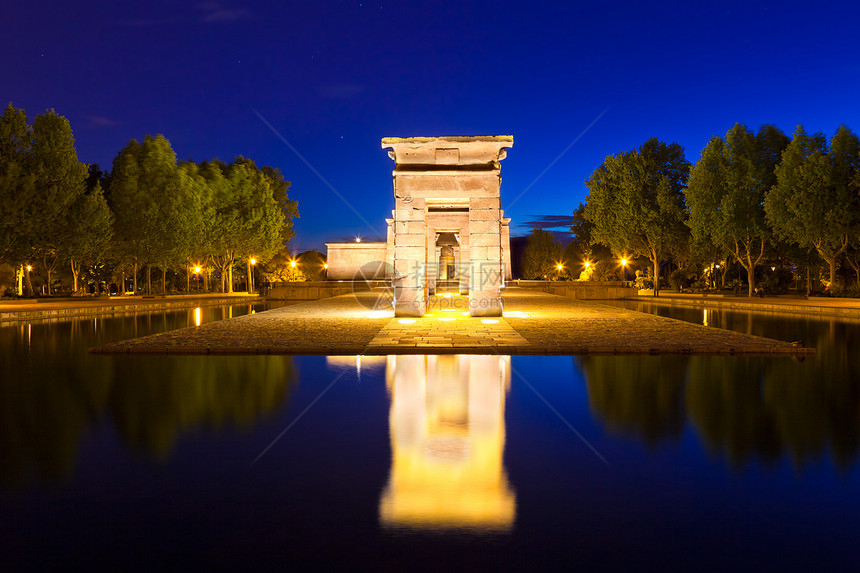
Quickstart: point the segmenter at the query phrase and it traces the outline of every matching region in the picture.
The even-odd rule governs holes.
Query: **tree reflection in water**
[[[97,356],[86,353],[86,345],[94,343],[98,322],[91,319],[46,325],[17,325],[0,327],[0,361],[4,369],[0,382],[0,480],[6,487],[21,487],[34,477],[51,482],[71,478],[81,442],[107,419],[129,446],[155,459],[165,460],[183,434],[191,434],[201,429],[217,433],[225,429],[247,430],[263,419],[274,417],[285,408],[295,375],[291,357],[282,356],[211,357],[207,356]],[[139,321],[136,316],[122,325],[123,332]]]
[[[386,378],[391,397],[390,428],[392,464],[389,482],[380,500],[380,520],[382,525],[437,530],[465,528],[475,531],[507,531],[512,527],[515,513],[515,500],[503,467],[505,398],[510,384],[510,356],[389,356]]]
[[[860,371],[860,355],[850,350],[860,345],[860,330],[855,325],[834,321],[817,321],[804,333],[816,348],[816,355],[803,361],[776,357],[683,357],[673,356],[581,357],[576,360],[586,379],[591,409],[611,430],[637,436],[650,445],[671,439],[677,440],[688,422],[711,453],[725,457],[731,466],[740,467],[755,460],[774,465],[787,455],[797,469],[829,455],[840,470],[845,470],[856,459],[860,445],[860,384],[854,374]]]

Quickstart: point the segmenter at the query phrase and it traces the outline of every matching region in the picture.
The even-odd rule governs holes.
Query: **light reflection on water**
[[[515,513],[515,500],[503,467],[505,432],[504,416],[506,395],[510,384],[510,356],[429,356],[389,356],[386,381],[390,394],[390,424],[392,463],[389,481],[380,501],[380,521],[383,525],[423,529],[467,528],[478,531],[507,531],[512,527]]]

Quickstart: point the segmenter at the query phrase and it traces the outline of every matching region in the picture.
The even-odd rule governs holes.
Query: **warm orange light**
[[[355,240],[356,243],[360,243],[361,241],[361,237],[356,235]]]
[[[628,264],[628,260],[626,258],[622,258],[620,262],[622,266],[626,266]]]
[[[559,262],[556,266],[556,267],[558,271],[562,271],[563,269],[563,265],[560,263]]]
[[[293,268],[297,267],[296,266],[296,262],[297,261],[294,260],[290,261],[290,266]]]
[[[325,268],[323,269],[327,269],[328,267],[327,263],[324,263],[323,267]]]
[[[28,272],[32,271],[32,266],[27,264],[26,269]]]
[[[589,268],[591,264],[590,261],[586,261],[584,262],[584,266],[587,270]]]
[[[200,266],[196,266],[195,268],[194,266],[194,272],[195,274],[199,274],[201,272],[201,268]]]
[[[251,265],[255,265],[256,263],[257,262],[255,258],[251,258],[249,262],[250,262]]]

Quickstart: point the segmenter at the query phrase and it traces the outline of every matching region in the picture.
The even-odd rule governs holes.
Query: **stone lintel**
[[[399,165],[419,165],[434,166],[441,165],[458,166],[493,165],[506,157],[506,149],[513,146],[513,137],[509,135],[503,136],[459,136],[413,137],[409,138],[387,137],[382,139],[382,148],[390,149],[389,156]]]

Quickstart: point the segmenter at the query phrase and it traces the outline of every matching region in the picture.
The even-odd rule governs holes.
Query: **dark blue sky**
[[[81,161],[110,165],[115,153],[132,139],[161,132],[170,140],[179,158],[229,160],[240,154],[282,169],[301,210],[292,247],[302,250],[356,235],[381,237],[393,203],[390,172],[394,164],[379,146],[382,136],[513,134],[515,142],[502,166],[502,203],[517,235],[529,232],[525,223],[569,214],[587,193],[583,182],[606,155],[635,147],[651,136],[682,144],[693,162],[712,134],[722,135],[737,121],[754,128],[772,122],[790,135],[797,124],[832,135],[841,123],[860,131],[860,45],[856,33],[860,12],[857,2],[504,2],[330,1],[224,2],[15,2],[3,8],[0,95],[32,116],[52,107],[71,121]],[[332,191],[255,113],[256,109],[337,192]],[[369,228],[337,195],[342,195],[374,228]]]

